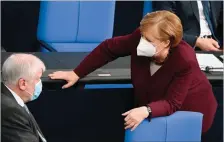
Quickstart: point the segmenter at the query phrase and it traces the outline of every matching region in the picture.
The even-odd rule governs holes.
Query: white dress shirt
[[[22,99],[13,91],[11,89],[5,85],[12,94],[17,102],[20,106],[24,107],[25,104],[24,103]]]
[[[205,35],[212,35],[211,32],[210,28],[209,27],[208,23],[204,14],[202,2],[201,1],[197,1],[199,14],[200,24],[200,37],[203,37]]]

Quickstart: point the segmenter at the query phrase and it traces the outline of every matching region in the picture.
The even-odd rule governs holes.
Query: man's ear
[[[23,91],[26,90],[27,86],[27,84],[25,80],[21,78],[18,80],[18,83],[19,89]]]

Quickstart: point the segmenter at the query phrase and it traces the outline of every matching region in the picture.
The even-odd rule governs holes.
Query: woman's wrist
[[[147,118],[149,122],[150,120],[151,122],[152,112],[151,108],[147,105],[146,106],[148,114]]]

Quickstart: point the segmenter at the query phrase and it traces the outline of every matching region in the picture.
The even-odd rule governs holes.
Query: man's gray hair
[[[13,54],[8,57],[4,63],[2,67],[2,80],[4,84],[11,85],[16,85],[19,79],[22,78],[27,80],[31,80],[34,79],[38,72],[42,71],[44,72],[46,68],[43,62],[37,57],[31,54],[19,53],[15,54]]]

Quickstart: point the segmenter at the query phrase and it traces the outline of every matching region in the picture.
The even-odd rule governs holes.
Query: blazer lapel
[[[190,1],[192,8],[193,11],[195,16],[197,17],[195,18],[199,21],[197,22],[200,22],[199,15],[199,13],[197,1]]]
[[[36,129],[37,130],[38,130],[43,137],[44,137],[44,136],[40,128],[39,127],[39,126],[36,121],[31,112],[29,110],[29,114],[32,121]]]

